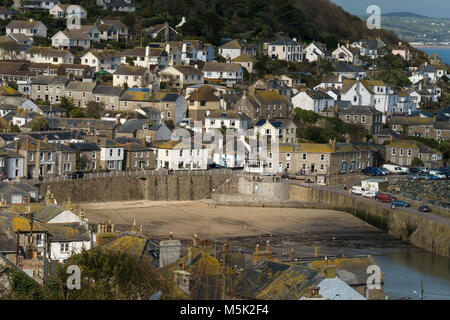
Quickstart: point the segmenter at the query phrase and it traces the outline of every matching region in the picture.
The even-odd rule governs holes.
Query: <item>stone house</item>
[[[71,98],[76,106],[81,107],[86,107],[87,103],[94,100],[93,92],[97,86],[97,82],[86,82],[72,81],[67,85],[65,90],[67,97]]]
[[[331,140],[329,144],[304,143],[300,144],[280,144],[278,150],[269,150],[267,160],[267,171],[275,173],[280,173],[287,172],[291,173],[298,172],[309,175],[334,175],[342,173],[359,171],[368,166],[373,166],[376,162],[376,148],[371,143],[357,143],[355,142],[337,143]]]
[[[379,133],[382,128],[382,114],[377,110],[373,107],[367,106],[353,106],[349,108],[333,107],[325,109],[319,114],[326,117],[336,117],[347,123],[355,124],[361,126],[367,130],[369,134],[373,135]]]
[[[162,70],[168,67],[169,62],[168,55],[164,48],[156,48],[148,46],[146,47],[134,47],[136,48],[126,50],[121,53],[121,64],[127,64],[127,58],[131,57],[134,65],[140,67],[149,68],[156,65],[158,70]]]
[[[124,166],[125,170],[144,170],[155,169],[156,165],[156,155],[151,148],[147,147],[145,143],[140,143],[142,144],[129,142],[124,145],[125,156],[124,161]]]
[[[86,171],[97,171],[100,167],[100,147],[95,143],[84,142],[82,143],[70,143],[69,146],[73,151],[74,149],[77,155],[78,153],[81,160],[79,164],[83,166],[78,169]]]
[[[68,78],[59,76],[40,76],[33,79],[31,83],[31,98],[35,100],[41,100],[48,101],[52,104],[59,104],[61,97],[66,96],[66,91],[65,89],[70,80]]]
[[[442,154],[438,151],[428,147],[416,141],[412,140],[397,140],[393,141],[386,145],[386,161],[394,164],[410,166],[414,158],[418,158],[420,160],[424,163],[425,167],[430,168],[442,167],[443,163],[442,158]]]
[[[167,141],[171,139],[172,132],[167,127],[164,121],[158,121],[146,119],[132,119],[128,120],[117,130],[116,135],[117,138],[123,137],[128,138],[135,138],[143,140],[149,143],[156,141]]]
[[[194,121],[202,121],[207,114],[208,111],[216,110],[220,110],[220,99],[215,93],[216,90],[212,87],[208,85],[203,85],[190,94],[186,99],[188,103],[187,117],[192,119]]]
[[[255,61],[250,56],[246,55],[242,55],[240,56],[235,58],[231,60],[231,63],[239,64],[241,67],[246,69],[249,73],[253,73],[253,66]]]
[[[128,37],[129,33],[128,28],[121,20],[113,19],[101,19],[100,22],[100,24],[105,24],[112,25],[117,29],[119,37],[129,38]]]
[[[350,64],[354,64],[356,65],[360,64],[359,55],[359,50],[356,49],[351,47],[347,44],[348,45],[339,45],[337,49],[335,49],[332,53],[332,59],[338,62],[342,62]]]
[[[2,149],[11,150],[23,156],[24,158],[24,176],[28,178],[51,177],[57,176],[58,171],[56,166],[57,162],[57,148],[53,144],[26,136],[20,136],[17,140],[4,146]]]
[[[96,102],[104,102],[106,110],[119,110],[120,106],[120,100],[119,102],[120,97],[124,91],[123,87],[107,86],[96,86],[92,92],[93,97]]]
[[[290,100],[286,96],[282,95],[275,91],[265,90],[259,90],[251,89],[249,95],[245,90],[243,95],[239,101],[235,103],[233,107],[234,111],[246,114],[252,121],[256,121],[262,118],[269,119],[291,119],[293,116],[293,106]]]

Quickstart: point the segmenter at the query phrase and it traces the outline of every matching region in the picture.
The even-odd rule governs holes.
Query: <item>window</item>
[[[60,246],[60,252],[69,252],[69,243],[61,243]]]
[[[396,155],[396,149],[394,148],[392,148],[392,155]]]
[[[400,149],[399,151],[399,155],[402,156],[403,156],[403,149]]]
[[[95,159],[96,159],[96,152],[93,152],[92,154],[92,158]]]
[[[44,161],[44,153],[40,153],[40,161]]]
[[[290,160],[291,159],[291,155],[292,154],[288,153],[286,155],[286,160]]]
[[[71,160],[69,158],[69,153],[66,153],[65,156],[65,160],[67,161]]]
[[[346,115],[346,121],[349,122],[350,122],[350,116],[348,115]]]
[[[52,155],[49,151],[49,153],[47,153],[47,158],[48,160],[52,160]]]
[[[367,116],[363,115],[361,117],[361,122],[364,123],[366,122],[366,117]]]
[[[114,150],[110,149],[110,157],[114,156],[113,155],[113,151]]]
[[[118,152],[118,156],[121,156],[121,149],[119,147]]]
[[[305,160],[307,159],[306,153],[303,153],[303,157],[302,155],[304,161]]]
[[[137,152],[134,152],[134,158],[137,158]]]
[[[321,154],[320,159],[322,162],[324,159],[324,154]]]

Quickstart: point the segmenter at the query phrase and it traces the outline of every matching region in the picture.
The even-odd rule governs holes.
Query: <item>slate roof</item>
[[[336,71],[333,72],[338,73],[359,73],[366,72],[365,70],[358,67],[352,64],[345,64],[341,63],[337,65]]]
[[[234,39],[220,46],[219,48],[224,49],[242,49],[247,47],[248,45],[246,41],[244,40],[238,39]]]
[[[214,93],[215,89],[212,87],[208,85],[204,85],[199,88],[195,90],[192,94],[190,94],[187,100],[192,101],[219,101],[219,99]]]
[[[113,74],[116,75],[134,75],[143,76],[148,70],[148,69],[141,67],[131,66],[123,64],[117,68]]]
[[[118,28],[123,29],[128,29],[128,28],[121,20],[115,19],[102,19],[102,22],[113,25]]]
[[[231,119],[238,119],[247,120],[251,121],[249,117],[243,113],[230,110],[211,110],[209,114],[204,118],[212,118]]]
[[[316,285],[320,288],[319,293],[323,300],[368,300],[356,291],[343,281],[337,277],[333,278],[326,278]]]
[[[300,44],[292,39],[288,38],[283,38],[270,43],[268,44],[272,46],[273,45],[277,46],[278,45],[298,45]]]
[[[5,27],[8,28],[33,28],[37,26],[40,22],[41,21],[37,21],[19,20],[13,20]]]
[[[245,270],[242,278],[238,283],[235,290],[235,295],[239,297],[263,300],[297,300],[302,296],[307,293],[308,289],[322,279],[318,271],[313,270],[299,266],[273,261],[262,259]]]
[[[38,76],[31,81],[32,85],[60,85],[65,86],[70,81],[67,77],[61,76]]]
[[[117,133],[130,133],[134,134],[137,130],[141,130],[142,129],[144,124],[148,123],[150,121],[147,119],[131,119],[133,120],[128,120],[122,124],[122,126],[118,129]]]
[[[269,120],[263,119],[261,119],[256,122],[255,127],[259,127],[263,125],[264,125],[268,120],[270,124],[276,128],[284,128],[286,125],[291,124],[292,120],[286,119],[279,119],[275,120],[273,119]]]
[[[54,218],[61,213],[67,209],[57,205],[47,205],[41,210],[35,213],[34,214],[34,219],[40,222],[47,222]]]
[[[63,50],[55,49],[51,47],[42,47],[32,46],[27,52],[27,54],[38,54],[51,57],[63,57],[68,54],[73,55],[67,50]]]
[[[110,86],[98,86],[93,90],[93,94],[97,95],[114,96],[120,96],[124,90],[124,89],[120,87]]]
[[[71,81],[66,87],[66,91],[73,91],[88,92],[92,92],[97,85],[96,82],[87,82],[75,81]]]
[[[96,151],[100,150],[100,149],[97,144],[84,142],[85,143],[71,143],[69,144],[70,148],[74,150],[87,151]]]
[[[203,75],[203,72],[200,70],[194,67],[188,66],[173,66],[176,70],[180,72],[184,75]]]
[[[210,62],[206,62],[203,68],[203,72],[237,72],[241,68],[239,64],[231,63],[222,63]]]

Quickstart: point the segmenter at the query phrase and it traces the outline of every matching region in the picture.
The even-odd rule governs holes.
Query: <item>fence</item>
[[[124,176],[135,176],[139,177],[158,176],[165,176],[169,175],[182,176],[213,175],[239,175],[243,174],[243,170],[220,169],[200,170],[178,170],[170,171],[166,169],[160,170],[138,170],[101,172],[87,173],[81,178],[76,179],[78,180],[89,179],[104,178]],[[29,179],[25,181],[32,184],[43,183],[64,181],[73,180],[69,176],[59,176],[55,177],[45,177],[40,180],[38,179]]]

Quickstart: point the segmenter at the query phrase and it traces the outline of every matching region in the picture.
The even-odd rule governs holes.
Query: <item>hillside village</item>
[[[343,299],[385,299],[382,291],[369,291],[358,275],[353,282],[339,280],[336,274],[366,272],[354,266],[371,264],[370,258],[323,257],[318,250],[310,260],[274,258],[269,244],[245,255],[229,251],[226,243],[214,254],[208,241],[194,238],[187,253],[173,237],[159,243],[153,242],[134,224],[128,232],[116,233],[110,221],[91,228],[82,211],[73,210],[70,201],[58,204],[50,189],[43,195],[35,183],[83,178],[87,174],[114,174],[140,171],[172,173],[176,171],[238,170],[243,173],[294,178],[300,175],[309,181],[327,184],[330,178],[362,173],[363,169],[387,164],[433,168],[447,167],[450,155],[450,100],[448,67],[435,56],[428,57],[402,42],[392,45],[380,38],[355,41],[341,38],[335,48],[316,41],[306,43],[297,35],[278,32],[275,40],[255,43],[243,38],[223,39],[219,45],[183,37],[180,27],[166,22],[145,28],[146,37],[133,33],[117,15],[110,16],[111,12],[135,12],[133,0],[97,0],[96,4],[103,14],[92,23],[87,23],[90,11],[66,1],[33,0],[0,8],[0,18],[4,26],[0,42],[0,196],[4,212],[0,213],[0,281],[4,270],[18,267],[42,284],[46,276],[41,256],[61,263],[86,250],[107,247],[145,254],[159,272],[172,264],[177,289],[173,296],[196,299],[214,298],[267,299],[334,299],[339,292]],[[280,281],[296,283],[299,278],[308,280],[293,289],[279,289]],[[233,279],[233,289],[220,282],[224,274]],[[35,18],[45,13],[54,23],[47,25]],[[216,287],[204,288],[202,277],[207,277]],[[267,151],[267,157],[250,157],[259,150]],[[258,290],[248,290],[250,280],[258,284]],[[210,265],[209,274],[201,273],[204,264]],[[45,247],[46,237],[51,238],[51,247]],[[190,280],[202,283],[189,287]],[[218,294],[217,286],[225,288]]]

